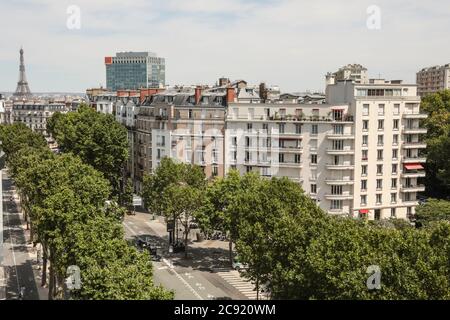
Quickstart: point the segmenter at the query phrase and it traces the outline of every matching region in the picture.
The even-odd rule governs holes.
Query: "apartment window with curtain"
[[[367,180],[361,180],[361,191],[366,191],[367,189]]]
[[[362,176],[367,176],[367,165],[362,165],[361,168]]]
[[[369,120],[363,120],[363,131],[368,131],[369,127]]]

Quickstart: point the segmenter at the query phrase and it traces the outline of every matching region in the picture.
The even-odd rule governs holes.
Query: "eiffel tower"
[[[28,98],[32,96],[32,94],[29,88],[26,78],[25,70],[24,59],[23,55],[24,51],[22,47],[20,50],[20,56],[19,81],[18,81],[16,90],[13,96],[21,98]]]

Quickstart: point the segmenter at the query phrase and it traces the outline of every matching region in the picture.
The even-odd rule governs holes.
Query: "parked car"
[[[233,269],[240,272],[243,271],[244,271],[248,268],[247,265],[244,264],[240,262],[239,256],[236,256],[233,261],[232,266]]]

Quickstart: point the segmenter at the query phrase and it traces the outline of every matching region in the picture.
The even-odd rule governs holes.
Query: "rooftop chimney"
[[[202,93],[202,88],[199,86],[198,85],[195,89],[195,104],[198,105],[199,105]]]
[[[268,88],[267,90],[266,85],[265,83],[261,83],[259,87],[259,95],[262,101],[265,102],[268,98]]]
[[[235,102],[236,94],[235,89],[232,87],[227,87],[226,98],[227,103],[233,103]]]

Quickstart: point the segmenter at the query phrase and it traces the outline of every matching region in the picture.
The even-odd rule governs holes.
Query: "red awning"
[[[405,168],[408,170],[421,170],[425,168],[420,164],[405,164]]]
[[[369,210],[367,209],[363,209],[359,210],[359,213],[362,214],[368,214],[369,212]]]

